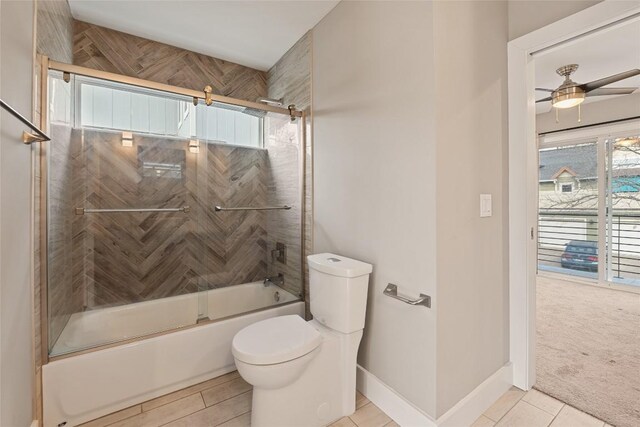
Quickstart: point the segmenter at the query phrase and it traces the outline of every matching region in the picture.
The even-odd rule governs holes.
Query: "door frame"
[[[554,49],[556,45],[596,32],[602,27],[614,25],[618,21],[640,14],[640,0],[620,2],[608,0],[518,38],[508,43],[509,180],[509,274],[510,360],[513,366],[513,385],[528,391],[535,383],[535,327],[537,250],[536,245],[537,215],[538,155],[536,130],[534,53],[544,49]]]

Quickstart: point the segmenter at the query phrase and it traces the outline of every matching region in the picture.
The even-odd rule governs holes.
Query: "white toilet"
[[[369,274],[372,270],[372,265],[333,254],[326,253],[308,256],[310,274],[310,306],[314,319],[308,322],[295,315],[277,317],[261,321],[242,329],[233,339],[232,350],[239,373],[249,383],[253,385],[253,395],[251,423],[252,427],[299,427],[324,426],[355,411],[356,358],[364,327]]]

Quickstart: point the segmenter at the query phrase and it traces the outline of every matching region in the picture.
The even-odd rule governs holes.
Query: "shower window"
[[[212,142],[259,148],[263,148],[263,115],[246,108],[217,103],[207,108],[199,108],[192,100],[153,90],[84,77],[74,77],[74,84],[76,96],[75,123],[84,128],[98,128],[174,137],[195,138]],[[54,79],[54,86],[68,92],[70,86],[61,79]],[[70,120],[70,116],[58,114],[53,120]],[[57,112],[62,108],[56,107]]]
[[[284,114],[225,104],[194,103],[192,98],[72,74],[68,83],[60,72],[49,72],[49,130],[53,140],[46,147],[47,303],[49,352],[54,356],[179,328],[299,300],[302,295],[302,176],[303,142],[302,122]],[[292,206],[286,210],[263,210],[215,211],[216,205],[230,208],[284,206]],[[265,278],[283,275],[284,284],[263,286]],[[278,247],[286,247],[286,262],[278,261]]]

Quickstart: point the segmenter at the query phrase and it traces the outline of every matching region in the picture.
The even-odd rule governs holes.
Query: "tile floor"
[[[242,379],[236,371],[217,378],[160,397],[89,422],[79,427],[157,427],[161,426],[174,427],[250,427],[251,393],[251,386]],[[356,412],[349,417],[345,417],[332,424],[332,427],[398,427],[395,422],[361,394],[357,392],[356,401]]]
[[[525,392],[513,386],[489,408],[473,423],[472,427],[568,427],[612,427],[604,422],[547,395],[535,389]]]
[[[128,408],[84,424],[79,427],[157,427],[161,426],[182,427],[250,427],[251,393],[251,386],[242,379],[236,371],[222,376]],[[610,427],[605,423],[536,390],[525,392],[514,387],[499,399],[474,422],[472,427],[547,427]],[[361,394],[357,392],[355,413],[337,421],[329,427],[399,427],[393,420]]]

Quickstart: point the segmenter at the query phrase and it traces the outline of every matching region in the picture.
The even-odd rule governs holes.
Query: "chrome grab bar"
[[[23,131],[22,139],[24,144],[30,144],[34,142],[41,142],[50,141],[50,137],[43,132],[35,125],[16,110],[9,105],[7,103],[0,99],[0,106],[36,133],[35,135],[29,132]]]
[[[190,212],[190,206],[184,206],[179,208],[142,208],[120,209],[93,209],[81,208],[79,207],[75,209],[75,215],[82,215],[90,213],[133,213],[156,212],[182,212],[186,213]]]
[[[230,211],[235,211],[258,210],[289,210],[293,207],[286,205],[282,206],[278,206],[256,207],[240,207],[228,208],[220,206],[215,206],[215,212]]]
[[[430,308],[431,306],[431,297],[427,295],[421,293],[419,298],[413,300],[406,297],[398,294],[397,285],[389,283],[383,292],[383,294],[411,305],[421,305]]]

